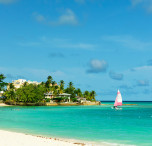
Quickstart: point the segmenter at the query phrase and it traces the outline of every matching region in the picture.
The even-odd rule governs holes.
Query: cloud
[[[108,63],[106,61],[102,60],[91,60],[90,63],[90,69],[86,71],[88,72],[86,73],[93,73],[106,72],[108,65]]]
[[[151,49],[152,45],[152,43],[150,42],[145,42],[141,40],[139,40],[131,36],[123,35],[119,35],[121,36],[117,35],[117,36],[113,35],[109,36],[111,35],[107,36],[103,36],[102,39],[106,41],[112,42],[122,46],[128,49],[128,48],[133,49],[139,50],[143,50],[145,51],[147,49]]]
[[[149,81],[147,80],[138,80],[137,82],[137,86],[149,86]]]
[[[132,4],[133,6],[134,4],[134,6],[143,2],[143,0],[131,0]]]
[[[139,66],[141,67],[136,67],[131,69],[131,71],[152,71],[152,66]]]
[[[48,25],[54,26],[67,25],[78,25],[78,21],[76,16],[74,12],[70,9],[66,9],[61,16],[58,17],[55,21],[51,20],[50,20],[46,17],[41,14],[35,12],[34,14],[33,12],[33,15],[36,21],[40,23],[42,23]]]
[[[59,17],[58,21],[55,22],[55,25],[77,25],[78,23],[77,19],[73,11],[69,9],[67,9],[64,14]]]
[[[60,53],[50,53],[49,56],[49,58],[64,58],[66,56],[64,54]]]
[[[0,4],[10,4],[16,2],[18,0],[0,0]]]
[[[123,80],[123,74],[119,73],[116,73],[112,71],[110,71],[109,74],[110,78],[116,80]]]
[[[94,50],[97,46],[93,44],[89,44],[84,42],[75,42],[75,40],[73,41],[69,39],[64,39],[60,38],[62,39],[58,38],[59,39],[54,38],[54,39],[43,36],[43,37],[40,38],[36,41],[30,42],[32,41],[27,42],[23,41],[16,44],[23,47],[31,47],[29,46],[34,47],[47,47],[47,48],[51,46],[51,48],[55,48],[70,49],[79,49],[90,50]]]
[[[128,89],[132,89],[134,88],[125,84],[121,85],[118,87],[121,89],[130,90]]]
[[[132,6],[136,7],[134,6],[140,6],[144,8],[147,12],[152,13],[152,0],[131,0]]]
[[[44,16],[35,12],[34,14],[33,12],[33,15],[36,21],[40,22],[44,22],[46,20]]]
[[[6,78],[12,80],[23,79],[27,79],[27,77],[20,75],[18,75],[6,74]]]

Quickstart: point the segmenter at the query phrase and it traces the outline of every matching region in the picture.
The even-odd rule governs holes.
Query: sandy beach
[[[39,136],[34,136],[21,133],[12,132],[8,131],[0,130],[0,145],[3,146],[90,146],[93,144],[86,144],[77,142],[73,142],[69,140],[70,141],[60,139],[52,138],[47,138]]]
[[[10,106],[12,105],[8,105],[4,103],[0,103],[0,107],[5,106]]]

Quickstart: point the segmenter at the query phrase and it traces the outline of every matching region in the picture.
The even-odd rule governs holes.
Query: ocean
[[[49,137],[55,137],[81,140],[86,141],[94,142],[98,144],[110,144],[131,145],[152,146],[152,102],[124,102],[124,104],[137,104],[135,105],[124,105],[121,110],[117,110],[110,108],[113,106],[113,102],[101,102],[106,105],[92,106],[61,106],[49,107],[45,106],[33,107],[22,107],[16,106],[4,107],[0,107],[0,129],[24,133]]]

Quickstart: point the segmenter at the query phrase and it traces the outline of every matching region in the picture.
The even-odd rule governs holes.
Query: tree
[[[30,103],[35,103],[42,102],[44,100],[44,96],[45,90],[44,86],[40,85],[36,85],[31,84],[27,85],[17,89],[16,93],[17,97],[17,99],[19,102]]]
[[[62,94],[64,90],[64,81],[62,79],[60,82],[60,86],[59,93]]]
[[[90,100],[92,101],[96,101],[95,96],[96,96],[96,92],[95,91],[91,91],[90,94]]]
[[[4,90],[4,88],[7,84],[7,83],[3,81],[6,77],[2,74],[0,74],[0,91]]]
[[[85,99],[90,100],[90,95],[89,91],[85,91],[84,94],[84,98],[87,98]]]
[[[24,82],[23,86],[25,86],[29,83],[26,82]]]
[[[76,95],[80,97],[84,96],[82,94],[82,92],[80,88],[79,88],[75,90]]]
[[[69,82],[69,88],[73,88],[73,83],[71,82]]]
[[[75,86],[74,88],[72,81],[71,83],[70,81],[68,86],[65,90],[65,92],[71,94],[71,97],[72,101],[76,96],[75,89]]]
[[[13,84],[14,83],[10,83],[9,86],[10,91],[11,89],[15,90],[15,88]]]
[[[58,86],[52,86],[53,88],[53,94],[55,97],[59,94],[58,91]]]
[[[52,83],[53,78],[50,76],[49,75],[45,84],[46,90],[46,92],[50,92],[51,91],[51,87],[50,87]]]
[[[52,81],[52,86],[56,85],[56,82],[54,81]]]
[[[7,89],[3,95],[5,98],[4,100],[6,100],[6,98],[9,100],[16,100],[15,97],[16,99],[16,94],[14,85],[11,83],[9,85],[8,91]]]
[[[51,77],[53,76],[48,76],[48,78],[47,78],[50,83],[52,83],[53,78]]]

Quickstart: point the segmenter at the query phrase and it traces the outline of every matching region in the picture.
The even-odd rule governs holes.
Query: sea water
[[[12,106],[8,107],[0,107],[0,129],[13,131],[45,136],[50,137],[57,137],[74,139],[86,141],[91,141],[100,144],[107,143],[132,145],[136,145],[151,146],[152,144],[152,102],[128,102],[125,104],[138,104],[136,105],[124,105],[121,110],[117,110],[110,108],[114,105],[111,103],[105,102],[105,105],[93,106],[66,106],[46,107],[48,106],[40,107],[21,107],[15,106],[17,107]]]

